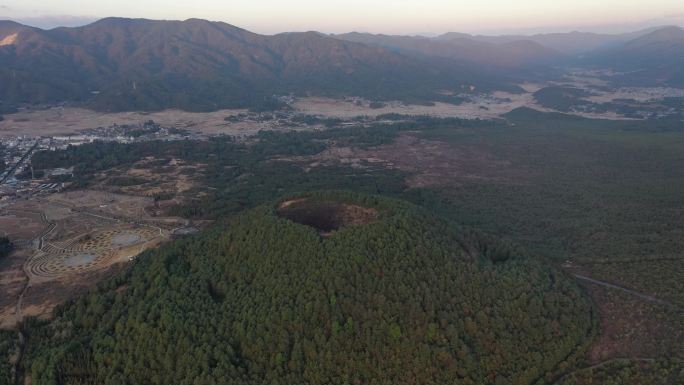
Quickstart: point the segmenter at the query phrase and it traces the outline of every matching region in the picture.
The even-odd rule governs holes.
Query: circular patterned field
[[[135,229],[120,229],[92,232],[65,243],[46,243],[43,251],[37,254],[28,262],[27,269],[32,275],[40,277],[51,278],[92,270],[102,266],[106,266],[111,260],[117,256],[117,251],[124,248],[142,244],[159,236],[158,231],[150,228],[139,228]]]
[[[108,250],[113,248],[130,246],[147,240],[155,237],[159,234],[156,230],[147,228],[139,229],[120,229],[103,231],[85,235],[77,239],[70,244],[64,247],[65,249],[78,251],[101,250]]]
[[[43,277],[57,277],[72,273],[89,270],[98,265],[106,254],[100,254],[74,253],[72,254],[41,254],[37,255],[28,263],[28,269],[32,275]]]

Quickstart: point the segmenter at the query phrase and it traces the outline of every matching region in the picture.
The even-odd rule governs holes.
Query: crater
[[[365,207],[358,205],[328,200],[316,200],[304,198],[282,202],[279,206],[277,212],[279,216],[300,224],[315,228],[322,236],[330,236],[334,231],[350,225],[360,225],[369,223],[373,221],[377,218],[378,214],[377,209]]]

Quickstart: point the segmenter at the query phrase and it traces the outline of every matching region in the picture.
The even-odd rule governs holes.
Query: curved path
[[[634,362],[645,362],[652,363],[656,361],[654,358],[615,358],[609,360],[598,363],[597,364],[582,368],[569,373],[563,376],[553,383],[553,385],[561,385],[565,380],[574,375],[580,372],[594,370],[614,363],[621,362],[627,363]]]
[[[28,270],[28,262],[33,258],[31,257],[26,260],[22,266],[22,271],[26,277],[25,282],[16,303],[15,310],[15,320],[19,326],[18,330],[17,357],[12,367],[12,374],[16,385],[21,385],[19,373],[19,366],[22,360],[25,350],[25,336],[22,330],[22,326],[20,323],[23,318],[22,313],[23,303],[24,297],[30,285],[30,276]],[[42,250],[45,237],[51,233],[56,227],[56,223],[48,220],[47,216],[41,212],[41,220],[47,225],[46,229],[37,235],[30,243],[33,244],[37,252]]]
[[[35,258],[39,254],[44,251],[44,247],[51,245],[45,241],[46,237],[54,231],[57,226],[55,222],[48,219],[44,212],[39,212],[41,216],[41,220],[47,225],[45,229],[29,242],[36,249],[36,254],[26,259],[21,269],[26,277],[24,285],[17,300],[15,308],[15,318],[19,326],[18,331],[18,347],[17,358],[12,368],[12,372],[15,384],[20,385],[19,369],[25,350],[25,336],[22,330],[21,321],[23,318],[23,301],[26,293],[31,285],[31,279],[30,264]],[[159,227],[145,223],[141,223],[138,221],[132,221],[125,218],[110,217],[90,212],[85,209],[78,209],[65,204],[54,202],[50,202],[70,209],[78,213],[88,215],[110,221],[144,226],[150,228],[159,232],[159,236],[163,236],[163,229]]]
[[[588,277],[583,275],[577,274],[572,275],[578,279],[602,286],[622,291],[652,303],[656,303],[670,307],[675,309],[680,312],[684,315],[684,310],[675,304],[662,300],[646,294],[640,293],[636,291],[620,286]]]

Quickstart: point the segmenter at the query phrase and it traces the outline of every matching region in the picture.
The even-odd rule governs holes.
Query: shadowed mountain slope
[[[52,103],[62,101],[81,101],[97,109],[108,110],[180,108],[191,110],[208,110],[226,107],[243,107],[268,95],[294,92],[301,94],[338,95],[350,94],[378,98],[429,97],[436,89],[455,88],[468,83],[491,89],[501,85],[476,72],[462,72],[435,62],[406,56],[384,49],[332,38],[315,32],[281,34],[273,36],[259,35],[224,23],[193,19],[182,21],[159,21],[140,19],[107,18],[80,28],[58,28],[47,31],[8,22],[0,23],[0,40],[9,42],[0,47],[0,93],[4,108],[21,103]]]
[[[624,73],[617,76],[618,81],[631,85],[666,85],[680,87],[684,86],[684,29],[672,26],[659,29],[615,47],[597,51],[587,56],[585,63],[600,67],[607,67]]]

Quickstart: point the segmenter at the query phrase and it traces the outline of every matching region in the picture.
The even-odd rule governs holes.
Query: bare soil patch
[[[16,243],[28,242],[45,229],[46,225],[43,221],[39,212],[35,212],[35,207],[13,207],[0,213],[0,235],[6,236]],[[32,211],[24,211],[28,209]]]
[[[305,169],[323,166],[340,165],[361,168],[379,164],[385,167],[406,171],[410,174],[406,181],[409,187],[425,187],[454,185],[467,181],[478,180],[501,183],[522,183],[531,175],[531,171],[513,165],[508,161],[496,156],[485,148],[467,145],[459,145],[438,141],[421,139],[409,134],[402,134],[393,143],[372,148],[332,147],[316,155],[309,157],[290,158],[285,160],[303,162]]]
[[[134,196],[114,193],[110,192],[87,189],[67,192],[50,195],[47,199],[48,203],[53,203],[67,207],[76,211],[85,210],[89,212],[106,216],[118,217],[137,218],[144,214],[144,209],[153,204],[153,199],[149,197]]]
[[[589,283],[582,283],[587,287],[590,294],[597,303],[601,322],[601,333],[598,339],[589,352],[589,359],[591,363],[597,363],[616,358],[642,358],[657,357],[664,352],[675,352],[684,342],[684,324],[681,314],[677,314],[670,309],[661,305],[650,303],[621,292]]]
[[[150,156],[136,163],[131,168],[110,170],[97,176],[100,181],[96,188],[116,191],[128,195],[152,197],[158,194],[171,194],[175,196],[185,193],[198,185],[197,179],[205,170],[206,164],[191,164],[178,159],[158,159]],[[121,186],[116,186],[116,179],[127,178],[135,181],[131,185]]]

